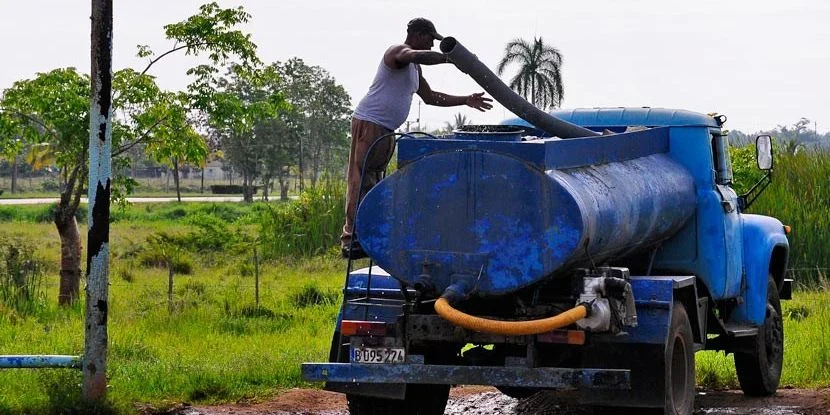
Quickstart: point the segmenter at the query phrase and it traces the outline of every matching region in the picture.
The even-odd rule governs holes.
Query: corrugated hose
[[[581,304],[555,316],[542,319],[525,321],[504,321],[487,319],[470,315],[460,311],[451,306],[447,298],[441,297],[435,303],[434,307],[438,315],[457,326],[476,331],[486,333],[504,335],[530,335],[544,333],[567,326],[587,316],[588,312],[587,305]]]

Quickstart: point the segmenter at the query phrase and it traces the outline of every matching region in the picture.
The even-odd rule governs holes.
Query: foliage
[[[824,387],[830,379],[830,328],[830,283],[825,279],[820,291],[796,292],[792,301],[782,301],[782,312],[784,316],[784,362],[781,382],[782,386],[793,385],[804,387]],[[722,353],[714,352],[697,353],[697,371],[698,385],[710,388],[737,388],[738,384],[732,358]]]
[[[544,109],[559,107],[564,97],[564,91],[561,73],[562,56],[558,49],[544,43],[542,37],[534,38],[532,42],[517,38],[508,43],[504,52],[504,56],[497,67],[497,74],[502,75],[507,67],[514,63],[519,64],[519,70],[509,83],[510,88],[526,98],[534,105]]]
[[[210,190],[212,194],[242,194],[245,189],[240,185],[211,185]],[[256,194],[256,188],[253,189],[253,194]]]
[[[468,125],[470,121],[467,116],[461,113],[456,113],[452,121],[453,122],[446,122],[443,130],[439,130],[439,134],[450,134],[454,131],[465,125]]]
[[[252,202],[252,184],[261,173],[261,157],[266,151],[262,136],[255,134],[254,128],[259,122],[276,116],[289,108],[278,89],[278,74],[270,67],[258,72],[246,72],[240,65],[233,65],[228,69],[227,78],[215,78],[209,71],[202,73],[200,89],[214,91],[213,105],[206,107],[210,126],[214,134],[219,137],[224,156],[243,176],[243,195],[246,202]]]
[[[344,187],[342,183],[324,180],[323,185],[310,188],[301,193],[298,199],[279,205],[265,204],[266,209],[262,210],[256,220],[259,227],[259,236],[265,255],[272,258],[291,256],[308,256],[320,255],[338,243],[342,225],[345,204]]]
[[[779,145],[779,150],[786,154],[793,154],[800,149],[822,149],[826,150],[830,149],[830,132],[823,134],[818,134],[817,131],[810,129],[811,120],[802,117],[796,122],[790,125],[779,125],[774,129],[766,131],[760,131],[753,134],[749,134],[736,130],[730,131],[730,142],[734,145],[739,146],[752,145],[758,135],[772,135]]]
[[[830,198],[830,187],[827,179],[830,175],[830,153],[814,150],[805,150],[793,155],[776,154],[772,183],[750,208],[750,212],[772,216],[792,227],[792,234],[789,235],[790,247],[789,267],[803,269],[830,268],[830,255],[828,251],[830,244],[830,206],[827,202]],[[814,271],[799,278],[801,283],[815,285],[818,281],[818,276]]]
[[[756,151],[754,144],[741,147],[730,147],[730,156],[732,164],[733,176],[733,186],[738,194],[743,194],[748,190],[763,177],[764,172],[757,168]]]
[[[210,112],[212,108],[221,107],[225,97],[216,91],[202,88],[213,79],[216,66],[223,65],[233,56],[241,62],[237,66],[253,73],[260,62],[255,54],[256,46],[247,35],[235,28],[251,17],[241,8],[221,9],[216,2],[200,6],[199,13],[183,21],[165,26],[165,36],[175,44],[170,50],[156,56],[148,46],[139,46],[138,56],[151,58],[147,66],[142,72],[126,69],[114,73],[112,81],[113,166],[117,170],[129,165],[130,159],[123,154],[141,143],[158,160],[170,160],[174,168],[178,188],[178,168],[180,161],[200,164],[207,154],[207,147],[190,122],[189,114],[200,111]],[[80,275],[81,248],[78,242],[77,225],[73,219],[84,191],[88,173],[86,152],[89,141],[90,80],[87,75],[77,73],[73,67],[37,74],[36,79],[19,81],[4,92],[0,107],[0,147],[6,156],[14,156],[27,144],[49,143],[64,182],[54,222],[65,245],[61,262],[67,287],[76,286]],[[149,69],[163,57],[180,50],[187,54],[207,56],[210,65],[201,65],[186,71],[196,79],[188,88],[187,94],[162,91],[148,73]],[[113,196],[124,197],[134,186],[134,182],[115,177]],[[72,300],[78,293],[61,293],[61,298]]]
[[[31,314],[44,306],[45,296],[43,284],[43,264],[35,255],[33,246],[25,241],[0,235],[0,304],[20,314]]]
[[[285,62],[277,62],[271,66],[281,79],[280,89],[284,92],[286,98],[295,110],[279,121],[284,124],[283,134],[298,137],[299,150],[295,155],[302,174],[307,161],[311,162],[312,184],[315,184],[320,174],[340,172],[345,164],[349,146],[348,134],[351,102],[347,92],[326,70],[318,66],[310,66],[299,58],[292,58]],[[278,164],[283,160],[279,158],[271,168],[272,173],[283,167]],[[290,150],[288,146],[282,145],[285,149]]]
[[[313,283],[307,283],[298,291],[291,295],[292,302],[296,308],[303,308],[322,305],[333,305],[338,303],[340,295],[339,292],[335,290],[323,290]]]
[[[265,262],[262,267],[261,306],[253,306],[254,289],[250,278],[238,274],[238,253],[219,251],[203,254],[185,249],[193,264],[193,274],[176,276],[176,313],[170,315],[164,307],[167,272],[154,267],[145,267],[123,251],[146,247],[146,236],[162,232],[178,235],[198,232],[195,217],[212,214],[234,225],[253,223],[270,209],[262,203],[188,204],[129,205],[110,228],[114,269],[130,270],[132,282],[111,278],[109,380],[108,396],[115,406],[127,413],[136,412],[135,402],[143,402],[146,412],[160,412],[183,400],[196,403],[234,402],[266,399],[284,388],[310,386],[300,378],[300,362],[326,361],[343,281],[344,261],[328,251],[322,256],[307,258],[294,254]],[[795,291],[795,300],[783,302],[785,321],[785,363],[783,386],[828,387],[828,373],[830,286],[824,285],[824,291]],[[0,354],[81,354],[83,349],[83,304],[63,310],[50,303],[32,315],[22,316],[0,307]],[[53,401],[60,409],[60,402],[71,405],[70,393],[77,392],[78,381],[68,375],[43,378],[45,371],[0,371],[0,413],[46,413]],[[58,252],[48,247],[54,243],[50,225],[34,223],[4,223],[4,231],[42,248],[47,263],[57,262]],[[699,374],[708,378],[704,385],[735,385],[732,358],[708,352],[697,355]],[[53,296],[58,278],[51,272],[43,286]],[[271,207],[288,207],[288,203],[270,203]],[[302,292],[309,292],[301,302],[296,299]]]

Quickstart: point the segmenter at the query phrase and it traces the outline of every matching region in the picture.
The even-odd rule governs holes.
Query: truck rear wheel
[[[693,336],[690,321],[684,306],[676,301],[673,306],[669,335],[664,354],[665,364],[665,385],[664,414],[687,415],[692,414],[694,404],[695,384],[695,366]]]
[[[759,329],[750,350],[746,352],[734,352],[734,359],[739,382],[744,394],[751,396],[770,396],[776,392],[780,379],[783,361],[784,337],[780,301],[777,286],[771,275],[768,279],[766,313],[764,323]]]
[[[351,415],[385,415],[390,414],[413,415],[443,415],[447,404],[450,385],[408,384],[405,399],[401,400],[351,395],[347,394],[348,409]]]

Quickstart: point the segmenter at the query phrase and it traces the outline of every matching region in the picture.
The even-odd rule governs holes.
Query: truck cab
[[[349,260],[342,308],[335,326],[329,362],[303,364],[304,379],[325,382],[327,389],[346,393],[352,413],[443,413],[450,384],[489,384],[512,396],[521,397],[540,391],[575,389],[588,405],[663,408],[666,413],[691,414],[694,400],[694,352],[719,349],[734,354],[740,384],[747,395],[770,395],[777,389],[784,350],[780,299],[789,298],[791,281],[784,278],[789,249],[785,227],[775,218],[743,213],[771,178],[772,160],[770,137],[757,138],[759,167],[768,173],[747,195],[737,195],[733,188],[724,116],[657,108],[597,108],[553,111],[554,117],[605,135],[565,139],[552,137],[521,119],[506,120],[499,126],[466,129],[446,138],[406,135],[398,141],[398,169],[368,193],[357,211],[357,237],[370,256],[369,266],[354,271]]]

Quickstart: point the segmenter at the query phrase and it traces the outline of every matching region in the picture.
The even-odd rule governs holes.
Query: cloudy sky
[[[405,38],[405,23],[414,16],[432,18],[441,34],[454,36],[494,69],[508,40],[540,36],[564,54],[565,107],[632,106],[670,107],[727,114],[727,126],[749,132],[793,123],[803,116],[815,121],[820,132],[830,131],[830,2],[815,0],[782,0],[685,1],[655,0],[551,1],[385,0],[252,0],[218,2],[225,7],[242,5],[254,16],[244,29],[251,32],[265,62],[281,61],[297,56],[327,69],[351,94],[354,106],[366,91],[385,48]],[[89,0],[0,0],[0,90],[9,87],[13,82],[58,67],[72,66],[89,71]],[[115,0],[115,68],[143,67],[147,61],[135,58],[136,44],[146,44],[160,52],[171,45],[163,39],[163,25],[194,15],[202,0]],[[420,118],[425,128],[438,128],[460,111],[477,123],[495,123],[512,115],[500,106],[483,115],[472,109],[421,107]],[[424,75],[435,90],[466,95],[481,88],[449,64],[424,68]],[[153,73],[165,89],[181,89],[188,83],[183,69],[195,63],[190,57],[178,56],[155,65]],[[409,118],[414,121],[419,112],[417,96]]]

